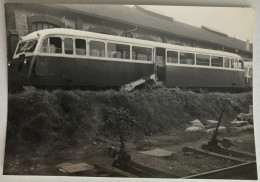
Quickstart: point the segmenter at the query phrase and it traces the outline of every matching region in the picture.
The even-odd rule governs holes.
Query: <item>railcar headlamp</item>
[[[27,59],[25,59],[24,62],[24,64],[27,64]]]

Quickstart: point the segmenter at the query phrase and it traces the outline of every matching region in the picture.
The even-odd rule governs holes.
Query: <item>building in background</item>
[[[170,17],[149,11],[139,6],[131,7],[120,5],[97,5],[67,4],[57,5],[51,4],[47,5],[39,4],[6,4],[5,7],[7,35],[8,55],[8,60],[11,60],[15,50],[19,38],[37,30],[52,28],[67,28],[101,33],[134,38],[161,42],[173,44],[204,48],[225,51],[238,54],[247,60],[252,60],[253,47],[251,43],[240,40],[233,37],[229,37],[228,35],[205,26],[200,28],[176,21]]]

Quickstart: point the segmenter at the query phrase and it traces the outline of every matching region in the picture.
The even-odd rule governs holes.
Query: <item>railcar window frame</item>
[[[185,51],[181,51],[183,50],[179,51],[179,64],[181,65],[192,66],[196,66],[195,61],[196,63],[196,53],[195,52]],[[193,64],[189,64],[183,63],[181,61],[181,53],[192,54],[194,55]]]
[[[75,42],[74,38],[73,38],[69,36],[64,36],[63,40],[64,44],[63,48],[64,46],[64,51],[63,51],[65,55],[74,55],[75,52],[74,49],[75,51],[74,40]],[[70,39],[72,41],[69,43],[73,43],[70,45],[71,44],[67,44],[71,46],[72,44],[72,49],[67,49],[66,42],[64,41],[68,40]],[[69,51],[73,51],[71,52],[65,52],[69,50]]]
[[[74,37],[74,43],[75,47],[74,45],[75,50],[74,53],[75,51],[75,56],[84,56],[84,57],[88,55],[88,48],[87,50],[88,43],[87,39],[82,37]],[[86,43],[85,44],[84,48],[85,54],[78,54],[78,52],[76,51],[84,51],[82,50],[77,50],[79,49],[84,49],[82,48],[77,48],[77,40],[82,40]]]
[[[178,50],[166,49],[166,63],[169,64],[176,64],[174,65],[179,64],[180,64],[180,51]],[[168,52],[176,52],[177,54],[177,62],[178,63],[168,62]]]
[[[88,45],[89,55],[90,57],[101,58],[107,58],[107,55],[106,57],[107,53],[107,47],[106,40],[101,39],[89,38],[88,39],[87,43]],[[100,42],[104,43],[104,56],[100,56],[90,55],[92,54],[91,51],[91,44],[90,46],[91,42],[92,41]],[[100,55],[100,52],[99,53]]]
[[[132,56],[131,55],[132,51],[131,44],[123,42],[113,41],[107,40],[106,43],[106,57],[108,58],[115,59],[113,58],[120,60],[120,59],[123,60],[131,60]],[[109,56],[109,52],[108,48],[109,44],[116,44],[125,46],[129,46],[129,53],[128,58],[121,57],[122,53],[120,53],[120,58],[116,57],[113,57]],[[116,52],[118,51],[112,51],[115,52],[115,56],[116,54]]]
[[[195,65],[197,66],[210,67],[211,63],[211,55],[209,54],[200,53],[196,53],[195,56]],[[208,56],[209,57],[208,61],[208,65],[197,64],[197,55]]]
[[[63,40],[63,36],[59,35],[50,35],[43,37],[40,42],[39,47],[38,49],[39,53],[43,54],[47,54],[49,55],[51,54],[56,55],[60,55],[64,53],[63,51],[64,45]],[[61,48],[57,48],[61,50],[61,52],[51,52],[50,39],[51,38],[59,38],[61,41]],[[41,51],[43,43],[46,39],[48,39],[48,43],[47,48],[48,52],[43,52]],[[55,48],[56,50],[56,47]]]
[[[153,57],[153,51],[154,49],[153,48],[155,47],[149,46],[138,44],[131,44],[131,53],[130,51],[131,56],[131,60],[134,61],[148,62],[152,62],[154,58]],[[133,54],[134,50],[133,52],[133,47],[139,47],[149,49],[151,49],[150,61],[148,58],[148,60],[144,60],[140,59],[141,60],[135,59],[133,59]]]
[[[231,64],[231,58],[229,57],[224,57],[223,62],[223,68],[228,68],[226,69],[230,68]],[[228,64],[228,66],[226,66],[226,61]]]
[[[210,60],[210,65],[211,67],[220,68],[224,68],[224,56],[218,55],[213,55],[212,53]],[[212,63],[212,57],[215,57],[222,58],[222,66],[213,66]]]

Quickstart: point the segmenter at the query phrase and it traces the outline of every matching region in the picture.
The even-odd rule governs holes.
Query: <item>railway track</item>
[[[125,162],[121,161],[124,167],[112,167],[111,165],[103,164],[96,164],[94,165],[97,170],[101,171],[102,176],[114,176],[123,177],[138,178],[136,177],[143,178],[172,178],[195,179],[257,179],[256,159],[254,155],[249,153],[245,153],[223,149],[224,148],[218,148],[217,150],[211,151],[200,149],[193,148],[189,147],[184,147],[183,150],[185,152],[191,152],[195,154],[203,154],[203,155],[232,161],[236,163],[236,165],[231,166],[220,169],[216,169],[211,171],[204,172],[193,175],[183,176],[179,174],[172,174],[145,166],[137,163],[133,161]]]

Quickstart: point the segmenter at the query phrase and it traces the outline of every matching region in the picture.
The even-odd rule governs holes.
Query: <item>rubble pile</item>
[[[249,108],[249,112],[248,114],[242,113],[239,114],[235,119],[224,126],[219,125],[218,133],[225,134],[223,133],[230,132],[235,133],[254,129],[253,122],[254,124],[253,115],[253,110],[251,105]],[[217,127],[218,123],[218,121],[212,120],[207,120],[204,126],[200,121],[201,120],[195,119],[197,120],[190,121],[189,124],[190,126],[186,128],[185,132],[190,133],[200,132],[204,132],[208,134],[213,134]]]

